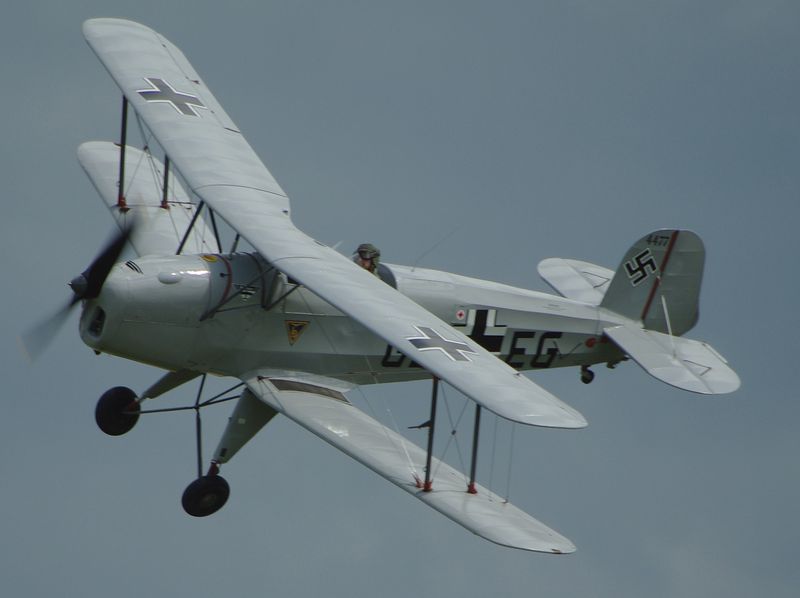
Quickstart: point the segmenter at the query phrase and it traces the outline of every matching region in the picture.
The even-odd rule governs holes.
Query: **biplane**
[[[128,20],[91,19],[82,26],[86,40],[123,93],[120,142],[87,142],[78,149],[79,160],[118,226],[118,234],[83,273],[71,280],[72,295],[64,309],[22,338],[30,354],[40,354],[71,307],[81,303],[80,337],[92,350],[163,368],[164,375],[141,393],[119,386],[104,393],[96,405],[96,422],[105,433],[117,436],[132,430],[148,402],[190,381],[211,375],[235,378],[236,405],[207,468],[200,449],[200,408],[218,402],[219,396],[197,402],[198,472],[181,497],[188,515],[209,516],[223,506],[231,492],[219,469],[277,414],[283,415],[474,533],[500,545],[548,553],[570,553],[576,548],[570,541],[475,481],[481,410],[523,425],[573,429],[588,425],[583,416],[522,373],[546,368],[577,367],[585,384],[595,377],[590,366],[632,360],[654,377],[680,389],[703,394],[731,393],[741,384],[736,374],[709,344],[682,337],[696,324],[705,253],[701,238],[689,230],[662,229],[644,235],[630,247],[615,271],[583,261],[555,258],[542,260],[537,270],[558,296],[444,272],[379,262],[368,268],[305,234],[293,224],[289,199],[178,47],[148,27]],[[425,379],[432,381],[426,448],[421,448],[354,406],[348,395],[356,386]],[[446,382],[475,403],[470,473],[461,473],[432,455],[439,382]],[[141,150],[126,143],[129,109],[150,134],[150,144]],[[222,219],[236,233],[231,247],[224,250],[216,221]],[[126,245],[134,250],[131,259],[121,260]],[[243,239],[253,250],[237,249]]]

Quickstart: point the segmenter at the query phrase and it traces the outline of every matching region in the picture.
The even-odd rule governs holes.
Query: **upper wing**
[[[170,179],[171,191],[167,209],[162,208],[159,187],[163,178],[164,167],[157,159],[133,147],[126,147],[125,162],[126,181],[124,186],[128,210],[121,211],[117,205],[118,182],[119,146],[111,142],[92,141],[81,144],[78,149],[78,160],[121,228],[125,228],[131,218],[141,221],[142,226],[136,226],[130,241],[137,255],[170,255],[175,253],[195,213],[196,208],[175,176]],[[215,237],[199,215],[184,245],[184,253],[214,253],[218,251]]]
[[[301,381],[287,379],[284,374],[276,377],[262,376],[257,374],[244,375],[243,379],[254,394],[270,406],[412,495],[479,536],[501,545],[527,550],[554,553],[570,553],[576,549],[569,540],[485,488],[477,485],[475,494],[467,493],[464,476],[443,462],[434,459],[431,467],[435,474],[432,491],[422,491],[415,482],[415,473],[425,470],[426,452],[370,417],[352,405],[338,392]]]
[[[282,210],[288,210],[288,198],[211,93],[180,50],[152,29],[131,21],[103,18],[87,20],[82,28],[86,39],[138,114],[142,117],[170,158],[179,169],[194,191],[215,186],[230,186],[263,191],[270,205]]]
[[[288,199],[180,51],[149,28],[127,21],[112,19],[92,19],[83,25],[87,41],[195,192],[259,251],[265,259],[436,375],[498,415],[524,424],[569,428],[585,427],[586,420],[576,411],[523,376],[440,319],[333,250],[302,233],[290,220]]]

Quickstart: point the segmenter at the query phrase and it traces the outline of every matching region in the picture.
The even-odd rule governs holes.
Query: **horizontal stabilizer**
[[[124,192],[127,210],[120,210],[117,204],[120,150],[120,146],[111,142],[93,141],[81,144],[78,149],[78,160],[119,226],[124,227],[134,218],[137,224],[130,242],[138,255],[171,255],[175,253],[195,213],[196,208],[175,176],[169,177],[167,210],[161,206],[164,165],[150,154],[127,145],[125,155],[125,179]],[[200,216],[195,223],[184,245],[183,253],[218,253],[214,235]]]
[[[477,494],[468,494],[465,476],[443,462],[433,459],[433,489],[427,492],[418,487],[414,477],[423,475],[426,459],[426,452],[350,404],[338,390],[285,378],[269,378],[258,375],[248,375],[243,378],[250,390],[268,405],[428,505],[477,535],[500,545],[526,550],[559,554],[572,552],[576,549],[569,540],[481,486],[476,486]]]
[[[672,336],[654,331],[624,325],[604,329],[605,334],[646,371],[657,379],[682,389],[703,394],[723,394],[733,392],[740,387],[740,379],[723,358],[709,345],[703,342]]]
[[[612,270],[583,261],[559,258],[549,258],[541,261],[538,265],[538,273],[554,290],[564,297],[594,305],[599,305],[614,275]]]

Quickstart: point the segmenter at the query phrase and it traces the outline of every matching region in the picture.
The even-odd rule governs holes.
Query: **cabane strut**
[[[125,167],[125,158],[127,129],[128,107],[128,100],[123,94],[122,101],[122,113],[121,124],[120,147],[118,190],[117,207],[122,212],[127,212],[129,209],[124,195]]]

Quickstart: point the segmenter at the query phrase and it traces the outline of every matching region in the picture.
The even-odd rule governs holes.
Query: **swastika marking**
[[[657,274],[658,267],[649,248],[636,255],[635,257],[624,264],[627,273],[631,283],[634,287],[638,285],[648,278],[652,274]]]

